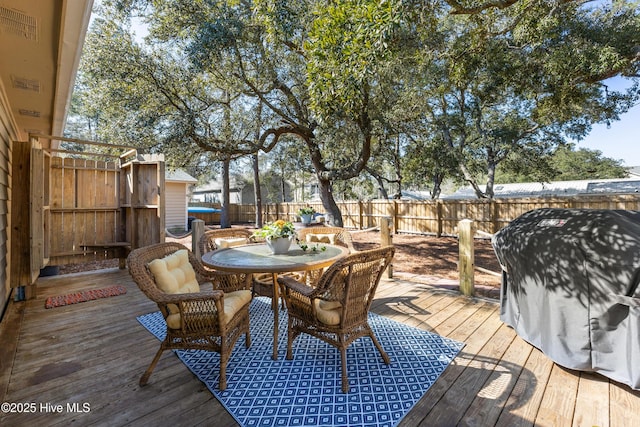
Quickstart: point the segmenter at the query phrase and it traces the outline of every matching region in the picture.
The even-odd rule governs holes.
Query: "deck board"
[[[609,417],[607,413],[607,409],[609,405],[609,383],[605,378],[597,374],[584,372],[580,376],[575,412],[576,416],[573,421],[573,426],[592,425],[596,425],[599,427],[609,427]]]
[[[617,427],[619,426],[626,427],[637,427],[640,416],[640,391],[636,391],[630,392],[627,386],[616,383],[610,382],[610,403],[609,407],[610,419],[609,425]]]
[[[527,346],[522,346],[520,341],[515,337],[512,341],[478,394],[462,419],[460,424],[465,425],[479,425],[480,420],[485,425],[494,425],[497,421],[507,404],[523,368],[522,368],[530,354],[532,349]]]
[[[510,409],[503,411],[496,425],[505,427],[512,426],[533,426],[542,400],[551,370],[554,363],[537,349],[533,349],[519,376],[516,384],[510,396],[506,407]],[[522,345],[528,345],[523,340]]]
[[[579,375],[572,374],[567,370],[557,365],[553,365],[551,372],[539,410],[536,418],[536,422],[541,424],[561,427],[572,425],[579,380]]]
[[[422,421],[422,425],[457,425],[467,412],[473,401],[480,391],[483,385],[497,364],[505,350],[513,339],[513,331],[502,324],[486,343],[472,358],[465,367],[462,375],[458,376],[453,383],[451,383],[438,403]],[[459,411],[450,411],[451,406],[459,408]],[[480,425],[484,425],[483,421],[478,419]]]
[[[162,356],[147,386],[139,387],[138,381],[160,344],[135,320],[137,316],[157,309],[131,281],[126,270],[111,270],[43,278],[38,281],[38,298],[25,302],[11,303],[0,329],[0,397],[9,402],[68,403],[90,403],[90,412],[52,414],[39,411],[35,414],[0,414],[0,426],[104,425],[113,426],[181,425],[196,425],[237,426],[235,420],[199,380],[169,351]],[[636,426],[640,407],[640,393],[597,374],[579,372],[559,367],[519,337],[499,319],[497,303],[492,300],[469,298],[431,285],[399,280],[382,280],[371,311],[403,323],[464,342],[461,353],[400,423],[402,427],[463,425],[468,426]],[[127,294],[51,309],[44,309],[44,300],[50,296],[115,285],[126,286]]]

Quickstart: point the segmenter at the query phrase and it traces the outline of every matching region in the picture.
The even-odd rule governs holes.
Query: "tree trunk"
[[[431,198],[434,200],[438,198],[441,193],[441,186],[443,178],[442,174],[435,173],[433,179],[433,185],[431,193]]]
[[[379,174],[370,172],[378,184],[378,189],[380,194],[380,198],[387,200],[389,198],[388,195],[387,191],[384,185],[384,182],[382,178]]]
[[[488,166],[488,174],[485,194],[487,198],[492,199],[494,198],[494,189],[495,169],[496,165],[490,163]]]
[[[255,216],[255,227],[260,229],[263,225],[261,185],[259,173],[259,163],[258,154],[257,152],[251,155],[251,160],[253,172],[254,184],[254,192]],[[262,102],[258,102],[256,106],[256,121],[255,134],[254,134],[256,141],[260,141],[260,135],[262,123]]]
[[[230,176],[229,172],[230,168],[230,160],[228,157],[223,160],[222,174],[222,178],[223,183],[221,199],[221,211],[220,228],[230,228],[231,226],[229,218],[230,196]]]
[[[230,166],[230,156],[224,156],[222,171],[223,180],[223,185],[221,197],[222,205],[221,210],[220,228],[230,228],[231,226],[229,218],[230,198],[230,178],[229,174]],[[225,100],[223,122],[223,131],[226,142],[231,141],[231,115],[230,94],[226,90],[224,94]]]
[[[481,190],[478,184],[465,164],[461,161],[459,161],[458,165],[462,173],[464,178],[472,187],[476,195],[479,199],[487,198],[486,194]]]
[[[343,227],[343,221],[342,216],[340,210],[335,201],[331,189],[331,182],[328,180],[318,179],[320,197],[322,201],[325,212],[326,219],[329,225],[339,227]]]
[[[256,228],[261,228],[263,224],[262,213],[262,204],[261,189],[259,173],[258,160],[258,155],[254,153],[251,157],[252,165],[253,169],[254,185],[255,209],[256,209],[255,218],[255,224]]]
[[[487,167],[487,180],[485,193],[488,198],[493,199],[494,197],[494,185],[495,175],[497,163],[495,153],[491,148],[488,152]]]
[[[402,199],[402,169],[401,158],[400,139],[400,135],[397,135],[395,148],[394,155],[394,167],[396,175],[397,183],[397,191],[395,196],[394,194],[394,199]]]

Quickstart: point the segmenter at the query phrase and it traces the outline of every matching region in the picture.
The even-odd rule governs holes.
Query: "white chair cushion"
[[[196,279],[195,272],[189,261],[187,250],[178,250],[172,254],[161,259],[157,259],[150,262],[148,266],[154,277],[156,283],[159,289],[168,294],[189,293],[195,293],[200,292],[200,287]],[[178,313],[179,309],[175,304],[168,304],[168,309],[170,313]]]
[[[239,310],[252,300],[252,290],[239,290],[237,291],[229,292],[224,294],[224,314],[225,312],[224,320],[227,324]]]
[[[168,294],[200,292],[200,288],[196,278],[195,272],[189,261],[187,249],[183,249],[161,259],[156,259],[149,263],[149,268],[153,275],[159,289]]]
[[[336,238],[336,234],[317,234],[311,233],[306,235],[306,241],[308,242],[312,242],[325,243],[334,245],[335,243]]]
[[[248,244],[248,239],[243,237],[237,238],[217,238],[213,241],[219,249],[227,248],[244,245]]]

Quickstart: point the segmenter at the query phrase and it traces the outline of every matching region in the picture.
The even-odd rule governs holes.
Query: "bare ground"
[[[393,263],[393,274],[404,279],[413,280],[458,290],[458,264],[459,250],[457,237],[442,237],[408,234],[394,234],[393,241],[396,251]],[[475,254],[475,266],[498,273],[500,268],[490,241],[483,239],[476,239],[474,248]],[[474,277],[477,295],[496,298],[499,293],[500,280],[499,276],[482,272],[477,270]],[[378,232],[368,231],[366,232],[353,232],[354,246],[359,250],[371,249],[380,243],[380,236]],[[118,267],[118,259],[95,262],[87,264],[60,266],[60,274],[114,267]],[[177,241],[191,247],[191,235],[181,239],[175,239],[167,238],[167,241]]]

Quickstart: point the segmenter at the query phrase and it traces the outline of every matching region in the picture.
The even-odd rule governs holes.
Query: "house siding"
[[[177,183],[165,182],[165,223],[167,228],[180,228],[186,230],[187,226],[187,184],[183,183]]]
[[[12,122],[7,105],[4,101],[4,89],[0,82],[0,318],[1,318],[10,297],[11,288],[9,283],[10,271],[10,255],[11,223],[10,219],[11,215],[11,142],[14,137]]]

